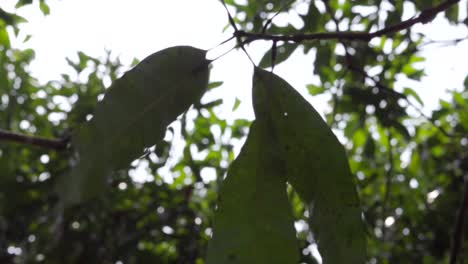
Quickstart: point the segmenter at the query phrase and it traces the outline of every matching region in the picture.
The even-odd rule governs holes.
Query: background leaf
[[[277,47],[276,52],[275,65],[277,65],[284,61],[288,59],[296,49],[298,46],[298,44],[291,44],[287,43],[285,44]],[[259,64],[259,67],[266,68],[271,67],[273,63],[272,62],[272,49],[269,50],[269,51],[265,53],[261,60]]]
[[[311,95],[318,95],[324,93],[326,90],[326,88],[322,86],[318,86],[313,84],[309,84],[306,86],[308,90]]]

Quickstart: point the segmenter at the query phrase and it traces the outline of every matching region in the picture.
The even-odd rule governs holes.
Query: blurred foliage
[[[0,140],[0,263],[146,263],[203,263],[207,242],[211,234],[211,222],[219,184],[234,156],[234,147],[245,138],[250,122],[242,119],[229,123],[218,116],[222,99],[206,102],[207,95],[170,127],[163,142],[147,150],[145,155],[110,180],[112,188],[107,195],[69,209],[63,215],[57,207],[57,198],[52,190],[56,179],[68,169],[69,153],[37,148]],[[450,91],[451,100],[440,102],[440,106],[427,118],[415,113],[414,106],[421,108],[421,100],[410,86],[399,92],[394,89],[397,79],[403,76],[418,82],[425,72],[417,64],[425,59],[418,53],[426,38],[410,29],[369,42],[316,41],[298,44],[278,43],[278,63],[287,59],[294,50],[314,53],[314,74],[319,74],[320,82],[308,86],[310,94],[330,94],[330,112],[326,113],[329,124],[344,137],[351,168],[358,180],[358,189],[367,224],[369,263],[445,263],[448,259],[455,217],[463,191],[463,177],[468,173],[468,83]],[[18,33],[18,24],[26,20],[3,10],[0,3],[0,128],[18,132],[56,138],[65,137],[92,113],[107,84],[121,75],[123,68],[119,60],[109,53],[101,58],[94,58],[80,52],[77,61],[68,60],[75,74],[63,74],[60,80],[41,84],[29,73],[28,66],[34,58],[34,50],[18,50],[10,44],[11,33]],[[322,0],[310,1],[248,1],[245,5],[233,0],[225,2],[236,9],[235,21],[245,30],[260,33],[266,20],[278,12],[301,19],[302,23],[279,26],[273,22],[266,32],[275,34],[308,33],[335,30],[337,22],[342,30],[371,30],[400,22],[404,9],[410,4],[418,10],[435,5],[441,1],[386,1],[382,0],[350,1],[330,0],[328,8]],[[302,254],[300,263],[318,263],[311,253],[315,243],[306,223],[307,211],[292,190],[289,195],[293,204]],[[456,6],[445,11],[445,17],[454,25],[468,25],[468,19],[462,17]],[[45,15],[49,12],[46,1],[40,0],[40,8]],[[266,54],[262,67],[271,65],[271,56]],[[147,175],[144,180],[135,181],[134,174]],[[465,262],[468,249],[468,236],[465,236]],[[18,8],[33,1],[18,1]],[[211,88],[218,89],[220,83],[212,83]]]

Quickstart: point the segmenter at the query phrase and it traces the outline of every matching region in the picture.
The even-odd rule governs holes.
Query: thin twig
[[[57,150],[62,150],[66,148],[68,143],[68,139],[51,139],[43,137],[27,135],[13,132],[1,129],[0,130],[0,141],[11,141],[46,148]]]
[[[273,19],[277,16],[289,6],[296,0],[291,0],[282,6],[271,18],[267,20],[265,24],[262,28],[261,34],[265,34],[268,28],[268,26],[272,23]]]
[[[450,258],[450,264],[456,264],[458,257],[460,254],[460,250],[463,246],[464,228],[465,222],[465,218],[468,214],[468,175],[463,182],[465,182],[464,187],[464,193],[462,202],[458,211],[457,219],[455,225],[453,233],[453,237]]]
[[[210,51],[230,41],[235,38],[235,36],[231,36],[231,37],[223,41],[215,46],[208,49],[208,51]]]
[[[221,0],[222,3],[227,13],[230,25],[233,27],[234,31],[234,32],[233,36],[236,38],[240,48],[241,48],[246,55],[252,63],[252,64],[256,65],[255,64],[253,60],[248,53],[245,48],[241,38],[237,33],[239,32],[239,30],[236,25],[234,20],[230,13],[228,8],[224,0]]]
[[[332,39],[345,40],[369,41],[374,38],[392,34],[409,28],[416,24],[420,23],[425,24],[431,21],[437,14],[446,10],[460,1],[461,0],[447,0],[436,6],[424,10],[417,16],[388,27],[372,32],[347,31],[341,32],[323,32],[308,34],[273,35],[262,33],[251,33],[235,29],[235,33],[236,37],[246,39],[241,43],[246,44],[254,41],[261,40],[281,41],[288,42],[295,42],[297,43],[305,41],[318,40],[328,40]]]

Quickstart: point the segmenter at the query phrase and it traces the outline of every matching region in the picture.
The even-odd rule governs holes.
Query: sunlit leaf
[[[0,28],[0,45],[7,47],[10,47],[10,38],[8,33],[6,29],[4,28]]]
[[[321,86],[313,85],[314,84],[309,84],[306,86],[308,90],[311,95],[316,95],[324,93],[326,91],[325,87]]]
[[[208,88],[208,90],[214,89],[221,86],[224,82],[220,81],[216,82],[213,82],[209,83]]]
[[[208,79],[208,62],[205,58],[205,51],[186,46],[179,46],[166,49],[151,55],[119,79],[115,81],[107,91],[103,100],[98,104],[92,120],[77,130],[73,136],[73,144],[77,152],[76,164],[72,169],[71,173],[62,177],[58,187],[62,198],[66,204],[76,203],[101,193],[104,189],[107,177],[115,170],[127,167],[130,162],[142,154],[145,147],[149,147],[161,140],[165,136],[166,127],[200,98],[207,87]]]
[[[237,110],[241,103],[241,99],[240,101],[237,97],[234,104],[234,105],[232,109],[232,111],[233,111]]]
[[[269,114],[274,125],[269,132],[277,135],[279,145],[285,160],[288,180],[308,206],[310,213],[310,223],[321,253],[325,263],[365,263],[366,255],[366,242],[359,201],[344,149],[331,130],[316,111],[298,92],[282,79],[272,73],[256,68],[255,72],[253,97],[255,113],[265,112]]]
[[[307,14],[303,16],[301,14],[301,17],[304,23],[304,31],[309,32],[316,32],[323,25],[320,20],[324,17],[321,15],[314,2],[309,3],[309,8]]]
[[[286,191],[285,168],[274,141],[267,126],[264,122],[257,122],[252,124],[248,138],[236,160],[232,164],[220,190],[218,208],[214,220],[213,237],[208,247],[207,264],[240,263],[271,264],[298,263],[298,245],[296,240],[292,214]]]
[[[16,3],[15,7],[18,8],[19,8],[26,5],[32,4],[33,0],[20,0]]]
[[[50,14],[50,9],[48,5],[45,1],[46,0],[41,0],[40,2],[40,6],[39,4],[41,10],[44,15],[46,15]]]
[[[423,101],[422,100],[417,93],[417,92],[410,88],[404,88],[403,94],[404,93],[406,95],[410,95],[415,99],[417,100],[419,104],[424,105]]]

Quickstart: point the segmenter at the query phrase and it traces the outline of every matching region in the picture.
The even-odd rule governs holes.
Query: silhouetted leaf
[[[303,30],[307,32],[316,32],[323,25],[320,20],[324,17],[321,15],[314,2],[309,3],[309,7],[308,11],[306,15],[300,15],[303,20],[304,24],[304,28]]]
[[[445,15],[449,22],[450,22],[453,24],[454,24],[458,23],[459,17],[459,5],[454,5],[445,11]]]
[[[284,45],[277,47],[276,52],[275,65],[277,65],[289,58],[291,54],[295,51],[298,46],[297,44],[284,44]],[[259,67],[266,68],[270,67],[273,65],[272,60],[272,49],[271,49],[266,53],[265,53],[261,60],[259,64]]]
[[[207,259],[207,264],[240,263],[271,264],[298,263],[298,245],[296,240],[292,214],[286,191],[285,167],[275,142],[271,137],[270,132],[264,122],[253,122],[249,135],[238,157],[232,164],[220,190],[218,207],[214,220],[213,237],[209,245]]]
[[[318,242],[319,248],[325,263],[365,263],[366,257],[366,242],[359,201],[344,149],[330,129],[313,107],[296,91],[286,82],[272,73],[256,68],[254,78],[253,98],[255,113],[268,113],[274,125],[270,132],[276,135],[286,162],[286,169],[288,180],[309,207],[311,227]]]
[[[143,149],[153,145],[164,137],[167,126],[199,99],[207,87],[208,79],[208,62],[205,58],[205,51],[186,46],[179,46],[166,49],[151,55],[119,79],[115,81],[107,91],[104,98],[97,106],[93,119],[77,130],[73,136],[73,144],[77,151],[77,163],[73,168],[70,174],[62,177],[58,187],[62,198],[66,205],[79,202],[96,195],[103,191],[106,183],[106,179],[112,171],[124,168],[133,160],[143,154]]]

